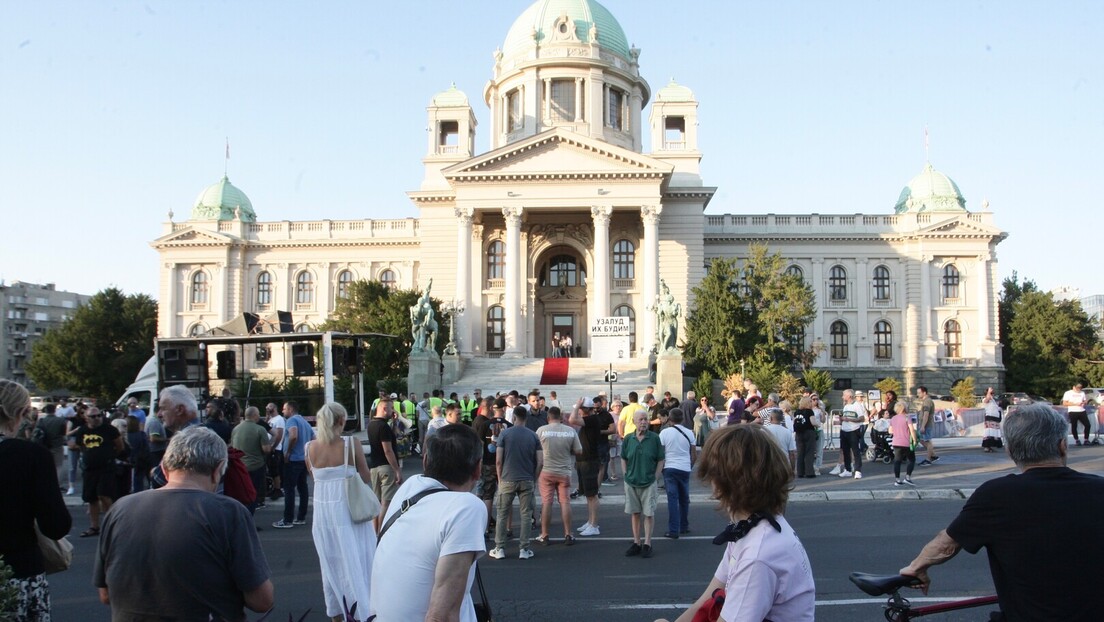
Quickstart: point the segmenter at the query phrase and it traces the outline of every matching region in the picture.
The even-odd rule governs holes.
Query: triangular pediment
[[[187,227],[156,239],[150,244],[155,248],[166,246],[217,245],[228,245],[233,243],[234,239],[223,234],[190,227]]]
[[[959,214],[926,226],[917,231],[917,236],[930,237],[981,237],[1004,236],[1004,232],[989,225],[969,219],[971,214]]]
[[[563,129],[559,128],[511,144],[444,169],[442,173],[449,180],[504,179],[606,178],[611,177],[644,178],[661,178],[670,174],[674,167],[657,159]]]

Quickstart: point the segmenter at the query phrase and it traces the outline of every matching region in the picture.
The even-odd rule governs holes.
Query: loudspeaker
[[[223,380],[232,379],[236,379],[236,354],[233,350],[218,351],[216,355],[217,361],[217,378]]]
[[[182,381],[187,379],[187,366],[183,351],[175,348],[163,349],[162,356],[163,375],[166,381]]]
[[[346,376],[359,371],[360,363],[356,346],[338,346],[334,345],[331,351],[331,358],[334,374],[342,376]]]
[[[292,360],[293,374],[296,376],[308,376],[315,375],[315,367],[314,344],[308,343],[292,344]]]

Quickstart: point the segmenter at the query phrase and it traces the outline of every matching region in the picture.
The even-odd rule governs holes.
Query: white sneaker
[[[519,553],[519,559],[523,560],[533,558],[534,554],[532,550],[528,548],[522,548]]]
[[[598,526],[590,525],[587,529],[580,532],[580,536],[596,536],[600,535],[600,530]]]
[[[840,475],[841,473],[841,467],[838,463],[829,473],[829,474],[834,475]]]
[[[914,483],[911,479],[911,477],[907,477],[903,480],[907,485],[914,486],[916,485]]]
[[[496,547],[491,550],[488,554],[488,556],[494,559],[504,559],[506,556],[504,551],[501,547]]]
[[[847,470],[840,471],[837,475],[841,478],[845,478],[850,477],[852,476],[852,472]]]
[[[862,477],[862,473],[859,471],[855,471],[853,477],[855,479],[861,479]]]
[[[69,496],[75,495],[75,488],[71,486],[67,489],[66,495]]]
[[[589,522],[586,522],[581,526],[577,528],[577,532],[582,532],[587,530],[591,528],[592,526]]]

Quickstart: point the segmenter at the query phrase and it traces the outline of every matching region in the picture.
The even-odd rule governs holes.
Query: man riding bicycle
[[[963,549],[973,554],[985,547],[1004,620],[1031,620],[1096,621],[1102,617],[1093,595],[1099,581],[1099,561],[1104,555],[1104,541],[1091,531],[1104,512],[1104,478],[1072,470],[1066,466],[1068,423],[1046,403],[1021,407],[1003,420],[1002,429],[1008,452],[1021,472],[985,482],[974,493],[951,524],[924,547],[918,556],[899,573],[917,577],[925,594],[930,584],[927,568],[946,562]]]

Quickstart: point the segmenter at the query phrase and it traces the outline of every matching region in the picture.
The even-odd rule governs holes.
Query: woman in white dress
[[[356,619],[365,619],[370,609],[369,602],[372,564],[377,541],[373,520],[354,524],[350,517],[346,492],[345,478],[357,472],[365,483],[370,483],[370,474],[360,444],[353,439],[341,436],[347,417],[346,409],[338,403],[327,403],[317,413],[317,439],[307,444],[307,466],[314,479],[314,514],[312,534],[319,560],[327,615],[336,620],[345,620],[344,609],[356,607]]]

